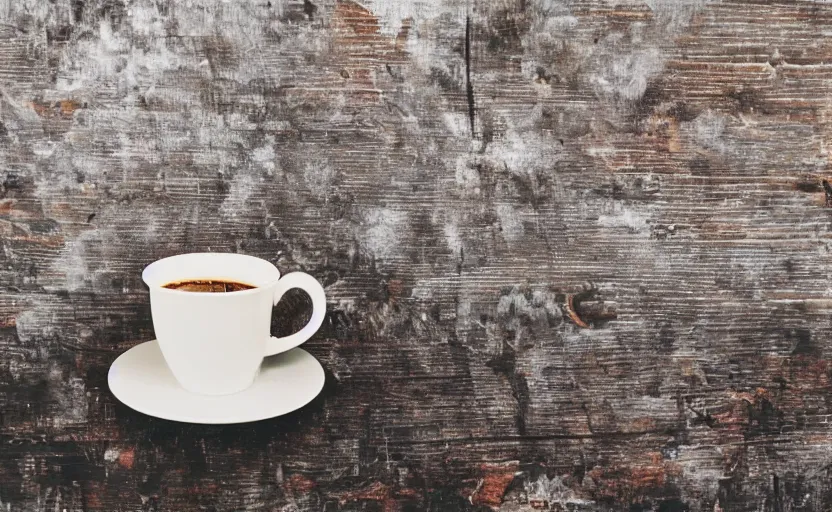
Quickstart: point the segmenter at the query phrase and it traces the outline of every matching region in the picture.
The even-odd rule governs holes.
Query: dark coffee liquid
[[[233,281],[219,280],[212,280],[205,279],[201,280],[188,280],[169,283],[163,286],[164,288],[184,291],[195,292],[222,293],[247,290],[255,288],[255,286]]]

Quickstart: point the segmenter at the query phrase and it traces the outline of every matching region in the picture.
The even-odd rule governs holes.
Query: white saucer
[[[319,394],[323,387],[325,378],[323,368],[317,360],[304,350],[297,348],[264,360],[259,374],[253,385],[239,393],[223,396],[209,396],[190,393],[179,385],[168,368],[156,341],[151,341],[135,346],[117,358],[109,370],[108,381],[110,389],[117,399],[129,407],[142,413],[164,419],[182,422],[206,424],[225,424],[251,422],[287,414],[307,404]]]

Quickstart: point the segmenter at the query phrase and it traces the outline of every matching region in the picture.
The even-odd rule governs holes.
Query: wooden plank
[[[0,509],[42,511],[431,510],[503,510],[818,511],[832,508],[830,370],[830,132],[832,80],[832,6],[822,2],[690,1],[275,0],[166,2],[106,0],[0,1]],[[305,345],[328,369],[324,393],[302,411],[257,424],[221,427],[178,424],[141,416],[118,403],[107,390],[106,369],[119,353],[153,336],[148,297],[139,273],[148,262],[177,252],[237,251],[267,258],[283,271],[302,270],[321,278],[330,307],[323,329]],[[302,295],[289,294],[276,310],[275,334],[286,334],[302,325],[309,305]]]

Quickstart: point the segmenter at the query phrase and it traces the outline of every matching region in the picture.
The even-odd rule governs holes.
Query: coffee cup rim
[[[280,272],[277,267],[267,260],[254,256],[237,253],[194,252],[174,255],[159,259],[147,265],[142,272],[142,280],[150,289],[168,294],[178,294],[191,297],[214,298],[222,298],[239,297],[245,295],[255,294],[277,284],[280,277]],[[251,263],[262,267],[262,271],[271,274],[264,279],[245,279],[238,276],[207,272],[203,275],[199,273],[181,276],[173,279],[165,279],[154,275],[167,265],[178,263],[189,259],[213,259],[218,260],[245,259]],[[247,290],[236,291],[230,294],[200,293],[176,289],[165,288],[164,285],[169,283],[190,279],[221,279],[234,280],[248,284],[255,287]]]

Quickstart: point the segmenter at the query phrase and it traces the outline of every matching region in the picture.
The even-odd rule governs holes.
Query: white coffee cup
[[[287,351],[307,341],[319,328],[324,320],[326,303],[324,290],[320,283],[308,274],[297,272],[281,277],[278,269],[268,261],[251,256],[231,253],[192,253],[174,256],[156,261],[145,268],[141,277],[149,287],[153,326],[162,353],[172,373],[183,388],[191,392],[210,395],[225,395],[242,391],[254,382],[264,357]],[[272,309],[286,291],[293,288],[301,288],[312,298],[313,314],[306,326],[297,333],[281,338],[271,337],[270,332]],[[226,280],[252,285],[252,289],[223,293],[197,292],[163,288],[168,284],[187,280]]]

